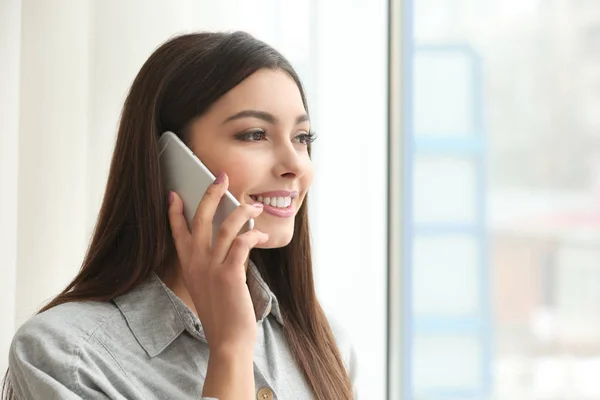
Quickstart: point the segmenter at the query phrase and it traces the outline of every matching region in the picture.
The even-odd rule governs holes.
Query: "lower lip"
[[[293,216],[294,214],[294,207],[293,202],[286,208],[281,208],[275,207],[258,202],[254,203],[262,204],[265,212],[272,215],[282,218],[288,218]]]
[[[294,215],[294,209],[293,204],[284,209],[270,206],[271,205],[265,205],[263,204],[264,208],[264,211],[272,215],[283,218],[288,218]]]

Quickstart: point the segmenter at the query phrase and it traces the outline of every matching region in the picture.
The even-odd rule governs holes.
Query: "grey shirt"
[[[12,342],[9,355],[10,376],[17,398],[22,400],[29,399],[109,399],[130,400],[153,399],[200,399],[209,357],[208,347],[199,318],[154,274],[150,279],[133,290],[111,302],[73,302],[60,305],[33,317],[18,330]],[[281,314],[277,300],[260,275],[254,264],[249,263],[248,284],[256,313],[258,330],[254,356],[254,371],[256,399],[311,399],[313,396],[303,375],[295,363],[283,334]],[[330,318],[330,323],[348,373],[354,385],[356,366],[354,349],[344,331]]]

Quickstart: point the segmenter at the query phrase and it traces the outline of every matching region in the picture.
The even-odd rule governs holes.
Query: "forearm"
[[[211,352],[209,359],[207,372],[202,393],[203,397],[214,397],[223,400],[254,399],[255,390],[254,379],[253,353],[248,350],[238,351],[223,351]]]

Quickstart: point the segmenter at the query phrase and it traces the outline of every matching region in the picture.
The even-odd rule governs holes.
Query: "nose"
[[[288,178],[300,178],[307,172],[310,167],[310,159],[305,149],[301,150],[295,147],[293,143],[287,143],[284,145],[279,146],[276,156],[275,172],[277,176]]]

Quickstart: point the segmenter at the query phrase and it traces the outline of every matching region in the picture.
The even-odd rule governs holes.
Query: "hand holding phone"
[[[239,352],[240,360],[248,359],[249,374],[252,378],[252,358],[256,333],[256,318],[246,279],[246,268],[250,250],[268,240],[268,235],[248,227],[248,221],[253,221],[263,210],[263,203],[241,205],[228,191],[228,177],[223,173],[216,182],[212,174],[173,133],[160,137],[161,170],[169,196],[169,220],[183,279],[203,326],[204,333],[210,348],[211,358],[219,359],[223,355],[230,355],[232,348]],[[184,196],[189,200],[186,207]]]

